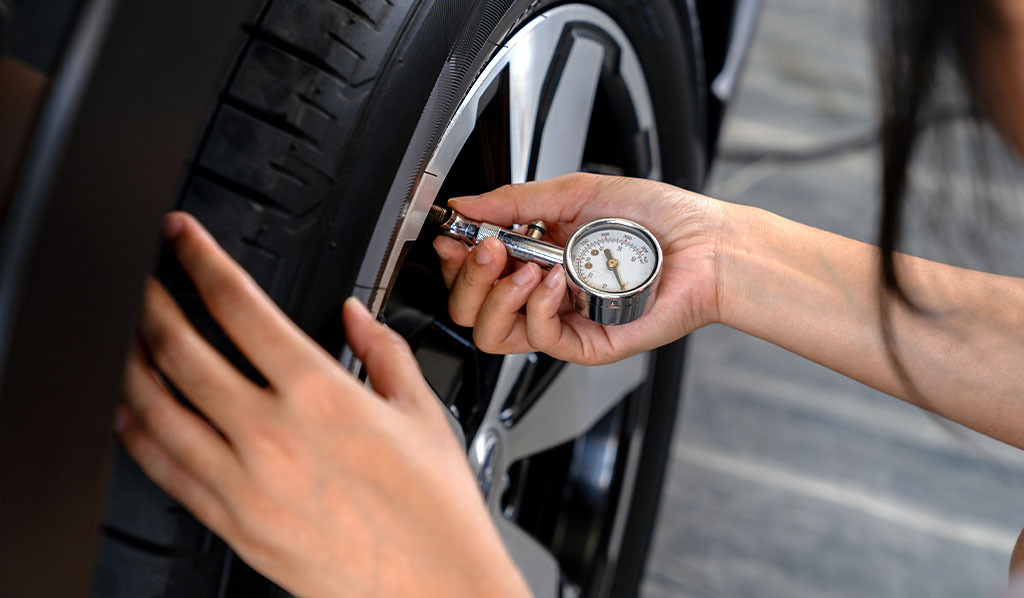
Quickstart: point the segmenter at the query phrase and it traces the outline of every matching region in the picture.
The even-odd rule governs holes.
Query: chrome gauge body
[[[577,313],[601,325],[617,325],[632,322],[642,315],[655,291],[660,277],[663,255],[656,237],[643,226],[623,218],[605,218],[592,221],[578,228],[569,239],[564,249],[530,236],[514,232],[491,224],[469,220],[450,209],[433,206],[427,220],[439,226],[444,234],[476,245],[488,237],[494,237],[505,245],[510,258],[536,263],[545,269],[562,264],[565,270],[570,299]],[[543,230],[537,222],[530,227]]]
[[[570,294],[576,311],[599,324],[616,325],[631,322],[642,315],[660,277],[662,262],[662,251],[654,235],[641,225],[622,218],[603,218],[583,225],[568,240],[565,250],[565,267]]]

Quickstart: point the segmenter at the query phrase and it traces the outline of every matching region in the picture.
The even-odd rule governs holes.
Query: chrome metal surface
[[[547,269],[563,264],[564,253],[562,248],[488,223],[482,223],[479,228],[476,243],[482,242],[486,237],[494,237],[504,245],[510,257],[520,261],[536,263],[540,267]]]
[[[569,282],[569,294],[574,310],[582,316],[602,325],[611,326],[627,324],[636,320],[644,314],[649,300],[657,285],[649,287],[643,291],[623,298],[612,298],[601,296],[574,283]]]
[[[564,252],[562,248],[530,236],[514,232],[492,224],[472,221],[451,209],[445,210],[431,205],[430,216],[438,215],[442,211],[447,217],[440,225],[439,232],[447,236],[475,245],[481,243],[487,238],[495,238],[504,245],[509,256],[519,261],[535,263],[542,268],[547,269],[563,263]],[[432,217],[431,221],[440,220]]]
[[[467,219],[457,212],[450,210],[441,209],[436,206],[431,206],[429,212],[430,216],[442,211],[448,217],[439,224],[440,232],[451,237],[468,243],[475,244],[479,242],[478,237],[480,223],[473,221]]]
[[[649,302],[656,291],[662,267],[663,255],[662,250],[655,236],[646,228],[629,220],[618,218],[606,218],[593,221],[582,226],[574,232],[567,242],[566,249],[567,256],[578,240],[592,230],[604,226],[610,226],[629,231],[633,234],[645,236],[649,245],[653,248],[655,263],[654,270],[648,279],[636,288],[617,292],[602,291],[586,284],[570,264],[566,269],[570,297],[577,313],[593,321],[603,325],[618,325],[630,323],[643,315]]]

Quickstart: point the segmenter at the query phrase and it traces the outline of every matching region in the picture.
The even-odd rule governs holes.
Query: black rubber
[[[360,261],[389,190],[410,191],[452,111],[494,49],[526,18],[557,3],[526,0],[270,0],[253,22],[242,24],[249,37],[208,124],[205,136],[191,165],[179,207],[196,215],[292,318],[328,350],[337,354],[343,345],[340,304],[352,291]],[[148,596],[275,596],[281,591],[244,567],[223,545],[162,492],[153,486],[122,453],[118,455],[106,517],[94,593],[105,598]],[[703,135],[692,47],[671,0],[596,0],[592,2],[613,16],[632,39],[647,72],[662,142],[663,169],[667,181],[696,189],[704,173]],[[158,272],[203,331],[245,369],[244,362],[212,324],[171,260],[163,259]],[[645,511],[655,508],[671,426],[657,436],[655,479],[647,480],[637,502]],[[678,379],[672,377],[653,395],[666,404],[654,408],[660,416],[673,413]],[[630,540],[642,558],[652,522],[639,520]],[[635,587],[643,568],[632,563],[628,579],[617,580],[617,587]],[[416,130],[421,114],[429,125]]]
[[[308,302],[309,280],[323,254],[344,250],[357,254],[368,239],[345,235],[352,245],[342,248],[329,234],[338,204],[344,200],[353,222],[374,222],[379,206],[346,198],[346,156],[374,124],[375,83],[388,62],[394,59],[396,42],[417,10],[431,3],[412,0],[365,0],[354,2],[323,0],[279,0],[268,5],[254,23],[243,24],[250,37],[212,118],[183,193],[180,208],[194,213],[276,301],[326,345],[338,349],[341,336],[339,318],[345,283],[350,290],[354,272],[335,272],[337,292]],[[272,585],[246,573],[224,546],[154,484],[119,450],[108,503],[94,593],[101,597],[172,596],[275,595]],[[158,271],[198,322],[204,319],[197,300],[166,258]],[[445,57],[444,53],[423,54],[438,72]],[[202,325],[222,348],[231,351],[209,323]]]

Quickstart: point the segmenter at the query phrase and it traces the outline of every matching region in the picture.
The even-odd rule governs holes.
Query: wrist
[[[661,230],[660,240],[667,259],[668,272],[664,276],[662,293],[682,299],[682,304],[673,307],[673,319],[667,328],[658,332],[675,336],[660,339],[660,343],[669,342],[698,328],[721,321],[721,307],[722,303],[720,253],[731,245],[732,223],[736,206],[732,204],[682,189],[672,187],[672,192],[664,197],[655,216]]]
[[[712,322],[729,326],[733,325],[737,302],[736,293],[738,277],[744,270],[742,259],[747,253],[746,246],[749,242],[750,217],[747,213],[748,207],[718,200],[718,214],[715,232],[714,257],[715,287],[713,317]]]
[[[764,210],[744,205],[721,202],[721,217],[715,247],[716,299],[716,323],[743,330],[753,305],[760,304],[766,292],[770,271],[779,259],[774,243],[777,216]]]
[[[874,290],[877,279],[877,248],[790,220],[759,208],[731,205],[724,220],[717,253],[719,323],[768,341],[827,365],[826,353],[835,353],[833,349],[824,352],[817,344],[824,341],[838,347],[853,334],[873,330],[878,317]]]

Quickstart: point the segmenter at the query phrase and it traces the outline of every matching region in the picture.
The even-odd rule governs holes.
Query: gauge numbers
[[[652,276],[656,265],[656,252],[645,235],[608,225],[588,232],[577,239],[570,251],[572,266],[580,281],[592,289],[609,293],[628,292],[641,286]]]

